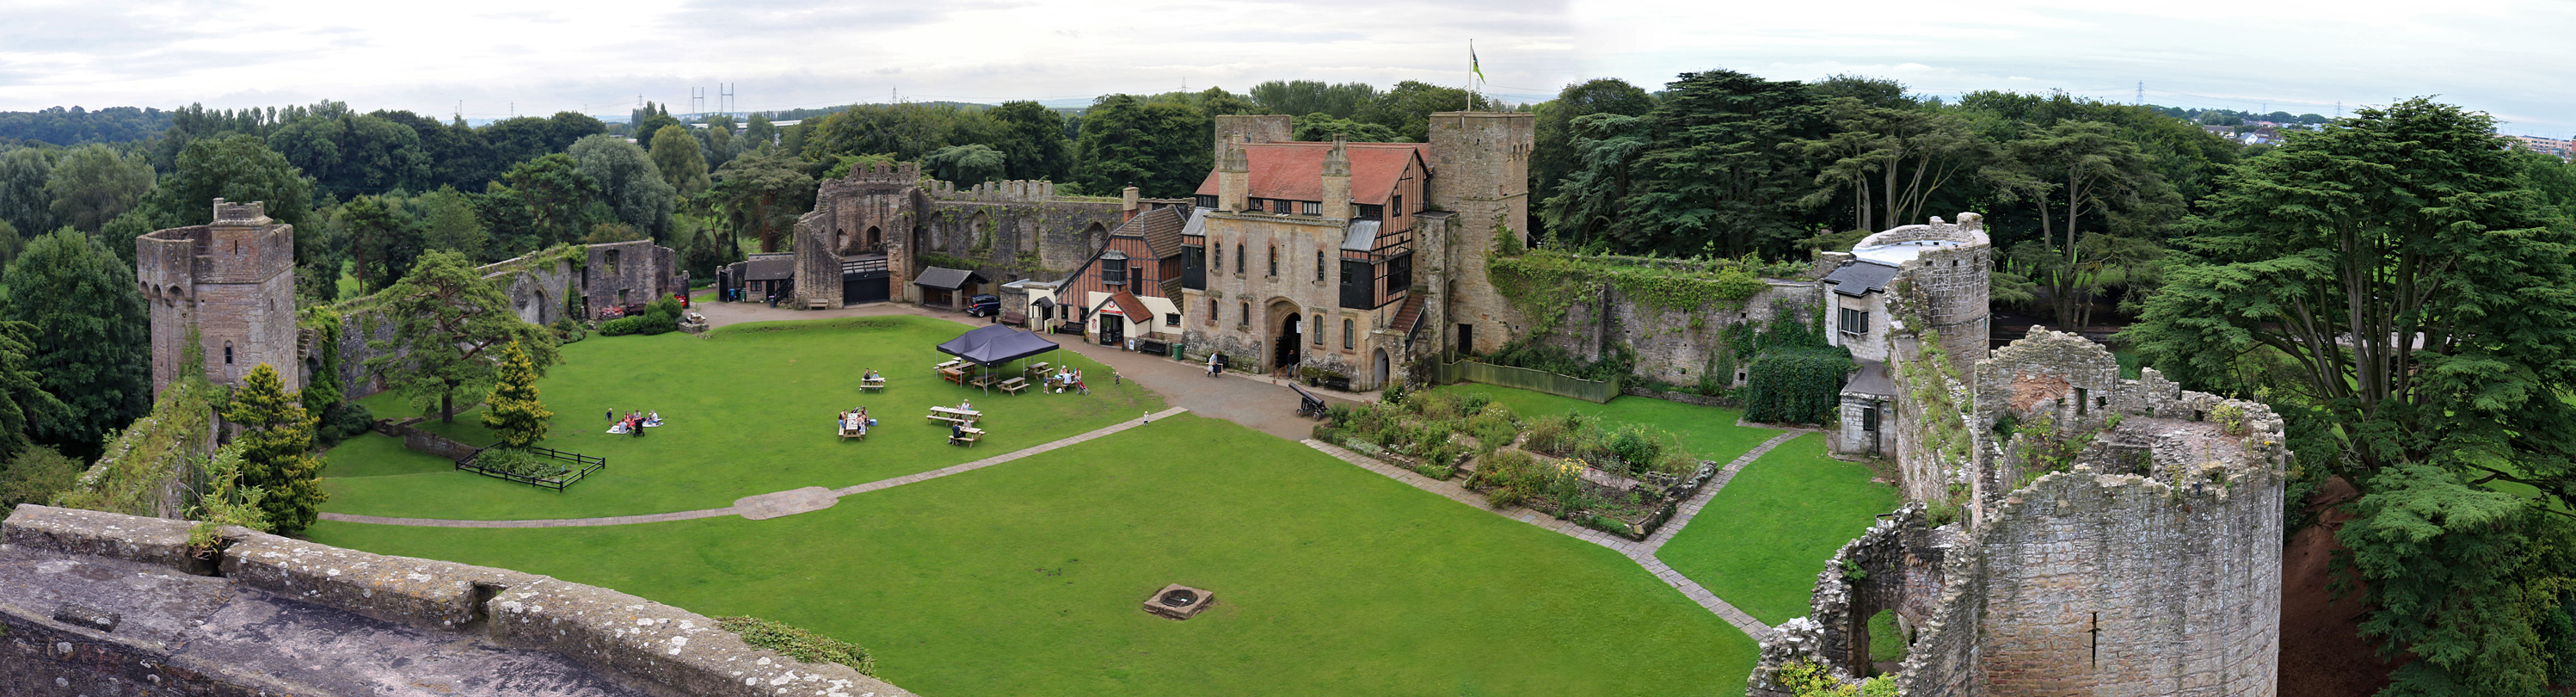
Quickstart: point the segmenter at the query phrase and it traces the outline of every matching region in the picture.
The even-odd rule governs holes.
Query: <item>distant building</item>
[[[2566,160],[2576,156],[2576,140],[2551,138],[2539,136],[2511,135],[2506,137],[2515,140],[2524,148],[2532,151],[2556,156]]]

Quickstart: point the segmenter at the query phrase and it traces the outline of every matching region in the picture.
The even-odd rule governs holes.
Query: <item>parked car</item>
[[[980,294],[969,297],[966,313],[974,317],[986,317],[998,314],[999,310],[999,296],[988,294]]]

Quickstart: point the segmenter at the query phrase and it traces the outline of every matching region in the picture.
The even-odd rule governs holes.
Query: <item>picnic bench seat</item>
[[[1028,385],[1025,378],[1014,377],[1001,382],[998,387],[1007,393],[1016,394],[1025,389]]]
[[[882,377],[873,379],[862,379],[860,389],[865,390],[872,389],[882,391],[886,388],[886,380]]]
[[[927,415],[926,419],[961,424],[970,424],[974,422],[974,419],[947,415],[945,414],[934,413]]]
[[[951,444],[963,445],[969,447],[983,435],[985,431],[970,427],[962,428],[962,433],[953,433],[949,439]]]
[[[806,305],[807,309],[812,310],[817,310],[828,309],[829,301],[823,298],[809,298]]]

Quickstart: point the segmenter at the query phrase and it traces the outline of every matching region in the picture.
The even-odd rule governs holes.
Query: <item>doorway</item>
[[[1124,326],[1127,322],[1122,315],[1103,313],[1098,315],[1099,323],[1099,344],[1107,346],[1117,346],[1123,343]]]
[[[1275,368],[1287,368],[1299,364],[1302,360],[1302,313],[1290,312],[1285,314],[1278,334],[1274,340],[1274,360],[1273,364]]]
[[[1375,385],[1381,388],[1387,385],[1391,374],[1391,362],[1387,353],[1383,348],[1374,352],[1374,369]]]

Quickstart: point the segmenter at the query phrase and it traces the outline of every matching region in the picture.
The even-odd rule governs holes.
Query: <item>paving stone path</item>
[[[344,522],[431,527],[484,528],[533,528],[625,525],[738,515],[747,519],[762,520],[828,508],[842,497],[963,473],[1020,459],[1114,434],[1190,411],[1176,406],[1140,420],[1128,421],[1024,449],[943,468],[835,489],[811,487],[741,498],[729,507],[668,513],[573,519],[510,520],[463,520],[383,517],[321,512],[321,519]]]
[[[1769,633],[1771,628],[1717,596],[1658,559],[1654,554],[1703,509],[1709,500],[1744,467],[1777,446],[1809,431],[1797,428],[1766,441],[1729,462],[1695,494],[1678,506],[1675,515],[1645,540],[1639,541],[1588,528],[1525,508],[1494,509],[1485,497],[1450,481],[1430,479],[1414,471],[1310,438],[1300,441],[1307,446],[1354,465],[1438,495],[1607,548],[1628,557],[1695,602],[1757,641]]]

